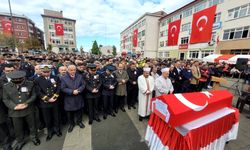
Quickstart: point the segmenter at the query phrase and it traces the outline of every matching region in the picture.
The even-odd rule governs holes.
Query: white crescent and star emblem
[[[62,26],[59,25],[56,27],[58,31],[61,31],[62,30]]]
[[[196,25],[199,29],[200,33],[203,29],[203,27],[201,25],[199,28],[199,25],[200,21],[205,20],[205,25],[206,25],[208,21],[208,17],[204,15],[202,16],[197,20]]]
[[[208,102],[206,99],[206,103],[202,106],[201,106],[194,104],[188,100],[181,94],[175,94],[176,98],[183,104],[189,108],[195,111],[199,111],[203,110],[208,104]],[[211,95],[212,96],[214,95],[209,92],[207,91],[203,92],[199,92],[205,94],[210,100]]]
[[[5,26],[5,27],[9,32],[11,29],[11,23],[6,23]]]
[[[173,38],[175,34],[173,33],[176,32],[177,30],[177,26],[175,25],[173,26],[172,26],[170,30],[172,34],[171,35]],[[173,31],[174,28],[174,32]]]

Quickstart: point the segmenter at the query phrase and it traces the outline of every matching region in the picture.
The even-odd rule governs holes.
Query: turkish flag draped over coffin
[[[10,34],[11,34],[12,30],[12,26],[11,21],[7,20],[2,20],[2,23],[3,33]]]
[[[180,29],[181,20],[177,20],[175,21],[170,23],[168,27],[168,41],[167,45],[170,46],[174,46],[178,44],[178,40]]]
[[[64,35],[64,31],[63,24],[55,24],[55,29],[57,37],[58,36],[63,36]]]
[[[152,111],[156,114],[162,119],[166,121],[170,126],[176,127],[184,124],[194,120],[211,113],[225,107],[231,107],[232,103],[233,95],[229,92],[225,90],[212,90],[214,91],[199,92],[189,93],[179,94],[175,94],[163,95],[152,99],[151,106]]]
[[[216,11],[216,5],[215,5],[211,7],[198,12],[193,15],[192,28],[191,36],[190,41],[191,44],[197,43],[208,42],[211,40],[212,27],[213,27],[215,13]]]
[[[138,41],[137,37],[138,33],[138,29],[135,29],[133,32],[133,46],[136,47],[137,47],[137,41]]]

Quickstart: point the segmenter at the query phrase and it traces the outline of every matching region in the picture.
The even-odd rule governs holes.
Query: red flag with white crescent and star
[[[64,31],[63,24],[55,24],[55,29],[57,37],[58,36],[63,36],[64,35]]]
[[[192,29],[190,41],[190,44],[206,42],[208,42],[211,40],[212,32],[212,28],[213,26],[216,9],[216,5],[213,6],[198,12],[194,14],[193,13]]]
[[[133,32],[133,47],[137,47],[137,41],[138,41],[137,37],[138,33],[138,29],[135,29]]]
[[[11,21],[7,20],[2,20],[2,23],[3,33],[7,34],[11,34],[12,30],[12,26]]]
[[[178,44],[178,41],[180,29],[181,20],[177,20],[175,21],[170,23],[168,27],[168,41],[167,45],[170,46],[174,46]]]

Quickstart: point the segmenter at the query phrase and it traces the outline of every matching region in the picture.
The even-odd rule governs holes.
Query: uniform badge
[[[52,78],[50,79],[51,83],[54,83],[52,84],[56,83],[54,79],[55,78]]]
[[[28,92],[28,88],[26,87],[21,87],[21,92]]]

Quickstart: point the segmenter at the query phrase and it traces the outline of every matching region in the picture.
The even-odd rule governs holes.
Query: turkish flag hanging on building
[[[175,21],[170,23],[168,27],[168,41],[167,45],[169,46],[173,46],[178,44],[178,41],[180,29],[181,20],[177,20]]]
[[[137,41],[138,41],[137,37],[138,33],[138,29],[135,29],[133,32],[133,47],[137,47]]]
[[[197,43],[208,42],[211,40],[212,30],[213,25],[214,21],[214,18],[216,10],[216,5],[215,5],[211,7],[198,12],[193,15],[192,29],[190,41],[191,44]]]
[[[11,21],[7,20],[2,20],[2,23],[3,33],[10,34],[11,34],[12,30],[12,26]]]
[[[56,35],[59,36],[63,36],[64,35],[64,31],[63,24],[55,24]]]

